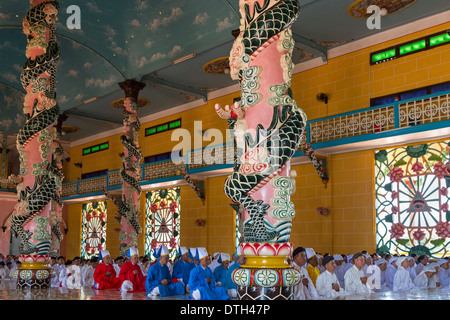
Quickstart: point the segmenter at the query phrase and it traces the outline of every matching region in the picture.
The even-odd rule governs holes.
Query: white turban
[[[379,259],[378,260],[377,259],[375,263],[377,266],[384,263],[386,263],[388,262],[384,259]]]
[[[333,255],[334,260],[336,261],[343,260],[343,257],[341,255],[337,254]]]
[[[315,255],[316,255],[315,251],[311,248],[305,248],[306,258],[309,259],[313,257]]]
[[[180,247],[180,255],[182,255],[188,252],[187,248],[185,247]]]
[[[399,257],[396,261],[397,266],[400,267],[403,261],[407,259],[407,257],[403,256],[401,257]]]

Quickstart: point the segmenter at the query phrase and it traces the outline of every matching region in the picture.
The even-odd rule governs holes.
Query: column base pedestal
[[[241,300],[293,300],[294,296],[293,291],[293,287],[252,287],[238,286],[238,299]]]
[[[13,272],[13,276],[17,281],[17,288],[45,289],[51,288],[50,287],[51,278],[55,275],[55,271],[49,267],[45,264],[33,263],[23,263],[22,266]]]

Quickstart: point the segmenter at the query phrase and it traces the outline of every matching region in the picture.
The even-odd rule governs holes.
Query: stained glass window
[[[401,254],[427,254],[433,258],[439,258],[447,254],[447,247],[450,242],[450,217],[448,189],[450,182],[449,141],[442,141],[425,144],[421,144],[376,151],[375,156],[376,233],[377,251]]]
[[[106,242],[106,228],[107,214],[106,201],[102,201],[100,202],[96,202],[86,203],[82,205],[81,252],[81,257],[89,259],[93,256],[98,256],[100,250],[104,250]]]
[[[171,259],[174,259],[176,255],[180,240],[180,188],[171,188],[146,192],[146,211],[145,234],[145,254],[153,259],[153,250],[163,244],[169,249]]]

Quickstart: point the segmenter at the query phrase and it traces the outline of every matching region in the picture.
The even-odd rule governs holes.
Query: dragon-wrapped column
[[[242,208],[243,240],[239,245],[247,258],[247,263],[234,271],[233,280],[238,286],[238,298],[242,300],[256,300],[293,299],[293,288],[300,282],[301,274],[287,263],[287,257],[292,254],[293,245],[289,242],[292,220],[295,215],[294,205],[289,199],[294,190],[296,173],[290,167],[290,159],[299,147],[306,124],[306,115],[296,104],[290,90],[293,65],[291,60],[294,43],[290,26],[297,19],[300,9],[299,0],[239,0],[241,19],[239,31],[230,53],[230,75],[235,80],[239,80],[241,89],[241,100],[232,105],[221,108],[218,104],[214,107],[221,118],[226,119],[235,139],[237,153],[232,174],[226,179],[224,190],[226,194],[234,203]]]
[[[139,222],[140,210],[140,202],[141,188],[139,182],[142,176],[140,163],[142,156],[139,144],[139,137],[140,123],[137,112],[138,107],[145,105],[148,101],[144,99],[138,99],[138,94],[145,86],[145,84],[131,79],[128,79],[118,84],[125,93],[125,98],[113,103],[113,107],[118,107],[123,109],[124,117],[124,133],[120,138],[124,147],[124,151],[122,161],[122,168],[120,172],[122,183],[122,194],[121,199],[117,199],[108,192],[104,193],[117,205],[117,213],[116,217],[120,221],[121,227],[119,238],[120,242],[120,253],[123,257],[127,254],[129,247],[138,247],[137,238],[143,232]]]
[[[20,239],[19,252],[19,259],[23,264],[14,274],[18,281],[18,287],[48,288],[51,276],[51,270],[47,265],[49,257],[52,238],[50,216],[53,202],[58,199],[57,191],[61,188],[61,173],[57,166],[54,153],[56,132],[55,126],[59,115],[59,109],[56,99],[56,69],[59,56],[59,46],[56,40],[55,31],[59,6],[58,2],[45,0],[30,0],[31,7],[23,21],[23,31],[27,37],[26,60],[21,75],[21,83],[26,92],[23,105],[26,121],[24,125],[19,131],[16,143],[19,154],[21,182],[17,185],[18,201],[11,219],[11,228]]]

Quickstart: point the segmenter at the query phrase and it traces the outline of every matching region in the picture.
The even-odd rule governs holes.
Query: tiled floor
[[[160,298],[161,297],[147,297],[146,292],[132,293],[127,293],[116,290],[94,290],[90,287],[86,286],[79,289],[53,288],[42,290],[17,289],[15,280],[0,280],[0,300],[185,300],[188,295],[184,295]],[[450,287],[443,287],[444,288],[414,290],[399,292],[386,291],[376,292],[367,296],[348,296],[340,298],[339,300],[450,300]]]

